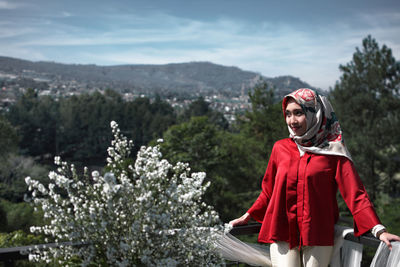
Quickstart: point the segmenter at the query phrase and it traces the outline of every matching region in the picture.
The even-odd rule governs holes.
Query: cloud
[[[7,1],[3,1],[1,0],[0,3],[0,10],[3,9],[15,9],[21,6],[18,4]]]
[[[194,61],[209,61],[219,64],[234,66],[261,73],[269,77],[284,75],[292,75],[298,77],[312,85],[326,89],[333,85],[340,75],[338,65],[349,62],[356,46],[360,47],[362,39],[370,33],[381,45],[384,43],[391,47],[395,56],[400,57],[400,38],[397,34],[400,30],[400,14],[395,12],[356,15],[350,19],[333,22],[329,24],[297,25],[283,22],[265,21],[256,23],[235,18],[223,17],[212,20],[192,19],[174,16],[157,11],[150,14],[109,14],[89,17],[65,11],[56,16],[30,17],[13,21],[0,21],[0,53],[35,60],[57,60],[67,63],[93,63],[102,65],[119,64],[161,64]],[[0,5],[5,2],[0,0]]]
[[[65,11],[64,11],[60,14],[63,14],[60,16],[67,18],[65,17],[69,17],[73,16],[72,13]]]
[[[394,56],[399,60],[400,56],[400,11],[392,11],[390,12],[386,12],[378,13],[372,16],[371,14],[360,14],[360,19],[365,25],[372,37],[375,38],[380,45],[384,44],[391,48]]]

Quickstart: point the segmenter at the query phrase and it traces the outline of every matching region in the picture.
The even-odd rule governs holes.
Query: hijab
[[[300,150],[317,154],[334,155],[344,156],[352,160],[351,156],[344,143],[339,122],[329,101],[325,96],[320,95],[313,90],[306,88],[301,88],[285,96],[282,103],[283,112],[285,117],[285,111],[289,98],[293,98],[296,103],[300,105],[306,117],[307,127],[306,132],[301,136],[296,136],[292,129],[288,126],[290,136],[296,143]]]

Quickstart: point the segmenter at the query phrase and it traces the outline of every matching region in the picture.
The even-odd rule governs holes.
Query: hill
[[[52,62],[35,62],[7,57],[0,57],[0,79],[6,77],[27,81],[31,80],[34,86],[40,82],[43,89],[43,82],[48,83],[50,89],[61,88],[65,90],[82,91],[93,89],[103,89],[110,88],[122,92],[131,92],[149,94],[173,94],[202,95],[214,93],[236,96],[253,87],[261,78],[277,89],[278,95],[282,95],[294,89],[311,86],[297,78],[290,76],[283,76],[272,78],[264,77],[258,73],[242,70],[236,67],[219,65],[208,62],[196,62],[159,65],[126,65],[106,66],[71,64],[64,64]]]

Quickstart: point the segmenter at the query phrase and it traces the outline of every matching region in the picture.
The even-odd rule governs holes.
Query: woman
[[[343,142],[342,135],[339,123],[328,100],[311,89],[300,89],[284,97],[282,105],[285,119],[290,133],[290,137],[276,142],[272,150],[267,169],[262,182],[262,191],[252,207],[241,217],[230,222],[233,226],[246,224],[251,217],[262,224],[258,241],[265,243],[271,243],[270,249],[271,259],[273,266],[299,266],[302,260],[305,267],[311,266],[318,267],[328,266],[331,257],[334,240],[334,226],[338,219],[338,208],[336,198],[336,194],[338,187],[354,218],[354,234],[358,236],[371,230],[374,235],[391,247],[390,240],[400,241],[400,237],[386,232],[385,228],[380,222],[375,212],[372,204],[355,169],[350,155]]]

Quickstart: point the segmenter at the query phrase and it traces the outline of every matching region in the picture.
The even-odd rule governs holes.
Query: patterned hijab
[[[350,154],[343,141],[341,128],[329,100],[325,97],[310,89],[303,88],[295,91],[285,96],[282,103],[283,112],[285,117],[285,111],[289,98],[293,98],[301,107],[306,116],[307,128],[306,132],[301,136],[296,136],[291,128],[288,126],[290,137],[294,140],[301,150],[317,154],[336,155],[344,156],[352,160]]]

